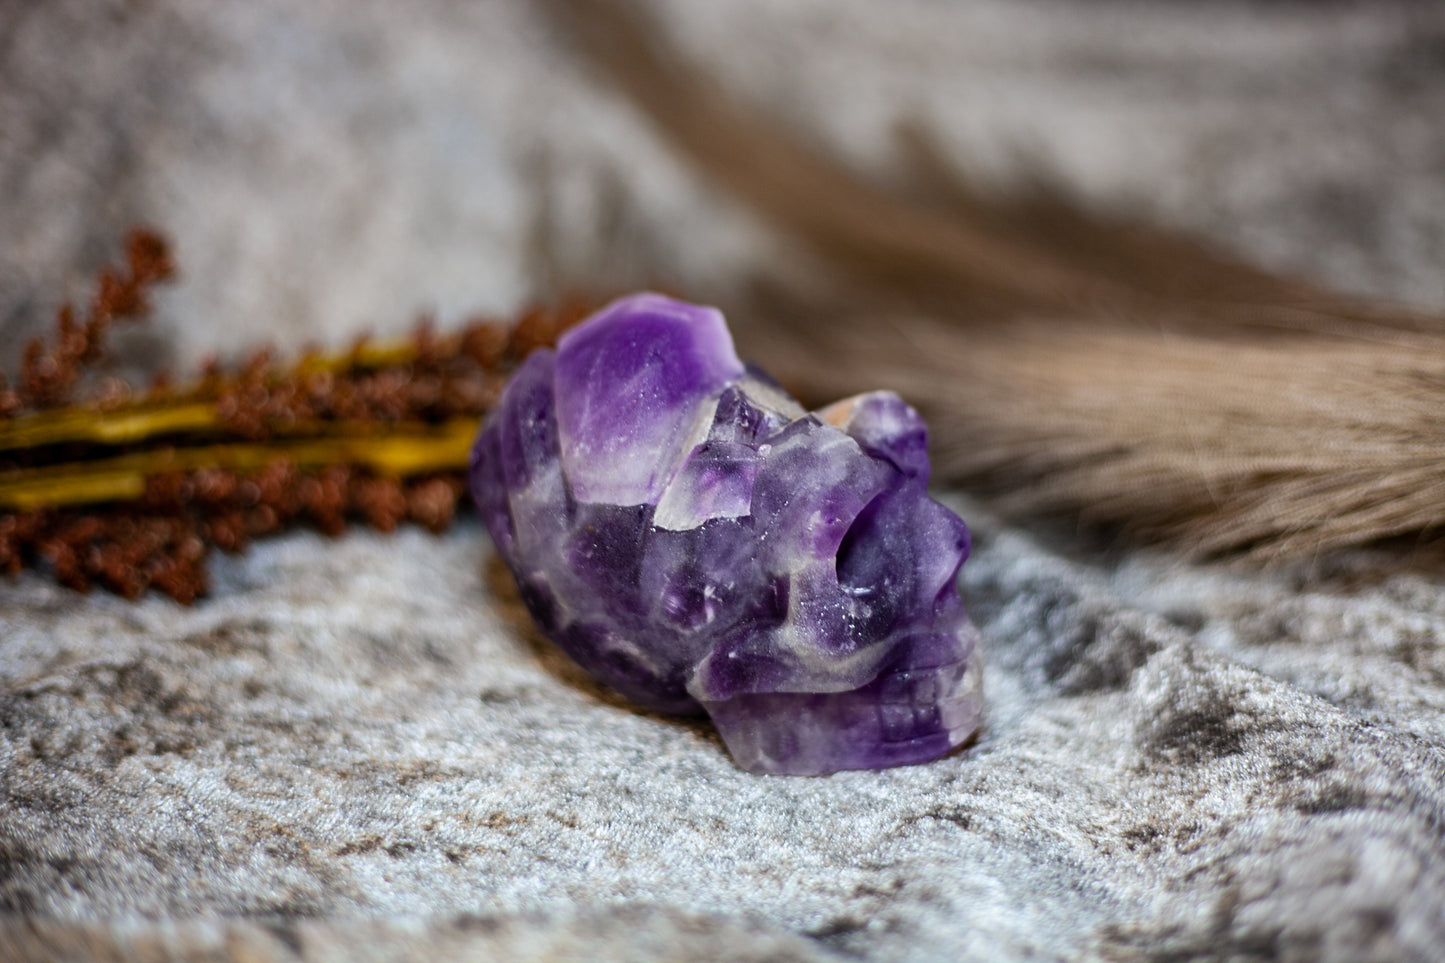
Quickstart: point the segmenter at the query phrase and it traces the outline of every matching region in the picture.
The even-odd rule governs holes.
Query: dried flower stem
[[[131,598],[152,587],[186,603],[206,592],[204,561],[211,546],[238,552],[252,539],[301,522],[335,535],[355,520],[386,531],[407,520],[438,531],[450,524],[465,488],[462,477],[478,421],[494,402],[512,366],[586,313],[580,304],[527,312],[512,326],[480,321],[443,336],[422,324],[408,340],[359,343],[344,353],[308,355],[286,365],[261,352],[232,372],[211,363],[194,382],[134,396],[127,390],[76,400],[87,367],[103,355],[108,326],[116,319],[140,320],[147,313],[146,287],[175,273],[169,251],[159,236],[139,230],[130,239],[126,266],[104,272],[83,322],[68,305],[59,312],[54,345],[38,340],[28,347],[16,390],[0,382],[0,572],[40,565],[64,584],[82,590],[96,583]]]
[[[409,431],[377,433],[364,424],[329,423],[326,436],[272,441],[264,444],[227,444],[145,450],[101,460],[59,464],[0,473],[0,508],[27,510],[136,499],[145,493],[147,480],[157,474],[213,467],[234,471],[255,471],[281,458],[304,471],[339,464],[365,467],[396,479],[440,471],[459,471],[465,467],[478,422],[472,418],[458,418],[434,430],[421,425]]]

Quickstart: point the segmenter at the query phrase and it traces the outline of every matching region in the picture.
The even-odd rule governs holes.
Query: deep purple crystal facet
[[[665,712],[709,714],[738,764],[758,772],[808,774],[925,762],[962,743],[978,729],[983,712],[976,631],[965,614],[954,582],[970,547],[964,522],[927,494],[926,429],[916,412],[891,392],[870,392],[808,414],[765,376],[739,362],[721,313],[649,293],[616,301],[561,337],[556,351],[536,350],[514,375],[475,443],[470,487],[498,551],[516,578],[521,596],[542,631],[594,676],[641,704]]]

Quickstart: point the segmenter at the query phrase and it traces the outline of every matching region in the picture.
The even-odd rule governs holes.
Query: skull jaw
[[[981,682],[981,662],[972,645],[961,660],[937,667],[907,667],[886,671],[861,688],[835,693],[750,693],[717,702],[701,702],[739,766],[752,772],[782,775],[823,775],[842,770],[877,769],[930,762],[968,741],[981,728],[985,708]]]

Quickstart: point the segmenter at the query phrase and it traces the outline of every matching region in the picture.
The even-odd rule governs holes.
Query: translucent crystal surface
[[[963,742],[977,730],[982,712],[976,632],[964,612],[954,581],[970,547],[964,522],[927,494],[926,429],[916,412],[891,392],[869,392],[809,415],[762,374],[740,363],[719,311],[644,293],[615,302],[563,336],[556,351],[534,351],[510,381],[475,445],[469,481],[485,522],[539,628],[593,675],[644,706],[667,712],[709,714],[737,762],[756,772],[807,774],[925,762]]]

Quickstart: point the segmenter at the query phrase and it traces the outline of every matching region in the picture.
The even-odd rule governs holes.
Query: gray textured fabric
[[[28,575],[0,585],[0,908],[0,959],[412,959],[1437,959],[1445,938],[1445,575],[1380,551],[1267,571],[1184,565],[1166,554],[1105,550],[1007,525],[956,495],[978,538],[962,587],[985,637],[990,720],[978,744],[929,766],[804,780],[740,773],[707,726],[640,713],[596,686],[533,633],[475,521],[442,536],[293,533],[216,562],[214,597],[188,610],[158,598],[81,597]],[[141,219],[175,235],[185,277],[162,301],[158,325],[180,361],[273,338],[288,346],[406,324],[412,310],[506,309],[560,277],[589,276],[623,286],[663,274],[685,291],[720,291],[780,256],[780,244],[681,169],[630,111],[569,58],[555,25],[524,4],[344,2],[128,5],[77,1],[0,5],[0,317],[8,350]],[[863,165],[887,170],[892,122],[919,117],[984,174],[1006,180],[1013,150],[1029,151],[1099,208],[1135,211],[1354,288],[1441,304],[1445,224],[1445,18],[1425,5],[892,4],[667,4],[676,38],[726,80]],[[161,341],[132,337],[140,360]]]

